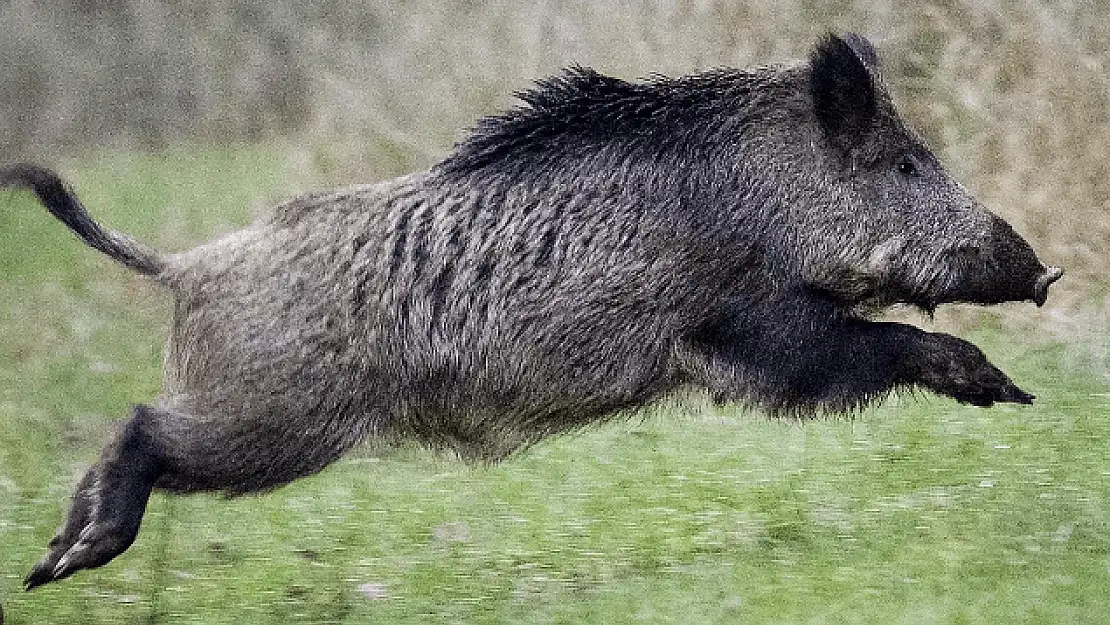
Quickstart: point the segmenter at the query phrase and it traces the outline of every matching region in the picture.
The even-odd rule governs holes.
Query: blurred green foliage
[[[512,91],[575,61],[624,78],[801,59],[822,31],[856,30],[877,42],[896,101],[962,179],[1068,273],[1046,308],[942,312],[935,323],[973,336],[999,364],[1039,397],[1036,407],[977,410],[932,397],[900,397],[854,418],[784,423],[692,401],[659,408],[643,422],[619,423],[549,442],[494,468],[472,468],[414,449],[367,449],[321,474],[269,495],[226,501],[213,497],[155,498],[138,543],[110,566],[25,596],[17,588],[61,519],[72,486],[130,403],[154,398],[169,303],[159,291],[79,243],[38,205],[23,195],[0,193],[0,599],[8,623],[359,623],[1085,623],[1108,622],[1110,475],[1106,461],[1110,346],[1108,185],[1110,2],[1083,0],[1016,2],[1005,0],[724,2],[541,0],[267,3],[232,0],[11,0],[0,4],[0,145],[6,159],[35,158],[61,169],[99,220],[164,250],[178,250],[245,224],[281,198],[317,186],[378,179],[431,164],[478,118],[510,104]]]

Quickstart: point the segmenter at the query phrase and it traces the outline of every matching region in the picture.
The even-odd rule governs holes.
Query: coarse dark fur
[[[900,324],[870,321],[867,314],[901,302],[930,310],[946,302],[1043,301],[1060,270],[1043,266],[1027,243],[953,181],[895,110],[879,74],[877,55],[866,39],[829,36],[818,43],[808,63],[628,83],[576,67],[521,94],[523,106],[484,120],[444,161],[427,172],[293,200],[253,226],[184,253],[162,255],[97,225],[54,173],[28,164],[0,170],[0,185],[26,187],[89,244],[170,289],[177,305],[166,355],[164,393],[156,407],[139,405],[77,488],[66,522],[26,581],[28,589],[107,562],[132,544],[151,490],[245,493],[270,489],[319,470],[365,439],[411,439],[493,461],[541,438],[636,409],[682,387],[705,387],[717,398],[800,415],[857,408],[899,387],[921,387],[977,405],[1032,401],[969,342]]]

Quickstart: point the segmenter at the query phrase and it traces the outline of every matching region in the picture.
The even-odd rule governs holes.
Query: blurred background
[[[570,63],[581,63],[631,80],[654,72],[677,74],[725,66],[805,59],[812,42],[825,31],[857,30],[876,42],[901,108],[982,198],[1039,243],[1048,260],[1067,264],[1073,285],[1103,269],[1110,226],[1104,218],[1110,189],[1106,151],[1110,138],[1110,2],[1098,0],[877,0],[859,1],[589,0],[401,1],[395,2],[251,0],[8,0],[0,10],[0,149],[7,158],[41,158],[95,149],[155,150],[184,142],[247,142],[282,139],[295,149],[319,152],[304,166],[336,181],[377,179],[438,161],[479,115],[494,113],[511,103],[512,92]]]
[[[742,414],[737,407],[663,406],[663,418],[631,421],[552,441],[496,467],[472,469],[414,449],[359,451],[320,475],[265,496],[233,500],[155,497],[137,544],[111,565],[35,593],[20,593],[20,581],[53,533],[73,487],[129,404],[158,396],[161,349],[172,305],[145,280],[89,250],[25,194],[0,194],[0,599],[11,623],[204,622],[562,623],[566,622],[929,623],[1110,622],[1104,597],[1110,575],[1110,468],[1107,463],[1110,368],[1110,164],[1110,0],[491,0],[360,2],[353,0],[0,0],[0,161],[34,160],[61,170],[98,219],[162,250],[182,250],[251,221],[282,199],[314,188],[380,180],[436,163],[478,118],[513,105],[513,92],[574,62],[626,79],[804,59],[826,31],[859,31],[877,44],[895,101],[961,181],[1033,243],[1043,260],[1068,269],[1046,306],[949,307],[918,324],[967,336],[1039,398],[1035,407],[976,409],[925,394],[896,398],[852,418],[783,423]]]
[[[191,148],[261,146],[280,163],[282,186],[256,189],[251,215],[308,188],[372,181],[427,167],[443,157],[477,119],[513,105],[513,92],[574,62],[626,79],[805,59],[815,39],[827,31],[856,31],[872,39],[882,55],[886,77],[903,112],[979,198],[1031,240],[1045,261],[1068,269],[1046,309],[1032,314],[1023,306],[1016,316],[1041,330],[1085,343],[1107,362],[1110,289],[1106,276],[1110,261],[1110,159],[1110,3],[1106,0],[743,0],[507,0],[448,2],[441,0],[295,2],[291,0],[9,0],[0,4],[0,148],[5,160],[32,159],[78,171],[113,154],[164,154],[168,148],[197,161],[207,158]],[[170,232],[155,244],[181,250],[217,232]],[[215,231],[237,227],[241,220],[228,216]],[[942,311],[940,320],[982,312]]]
[[[657,72],[675,75],[721,66],[737,66],[804,59],[815,39],[825,31],[855,30],[873,39],[883,56],[887,78],[902,109],[978,196],[1034,241],[1045,259],[1069,269],[1055,300],[1070,307],[1105,303],[1110,181],[1106,151],[1110,136],[1110,2],[1099,0],[878,0],[856,1],[776,0],[535,0],[367,2],[336,0],[306,3],[287,0],[7,0],[0,7],[0,147],[5,159],[36,158],[49,162],[94,150],[157,150],[183,144],[282,141],[309,185],[368,181],[427,166],[441,158],[477,118],[511,105],[513,92],[571,62],[632,80]]]
[[[716,67],[788,62],[806,57],[815,39],[827,31],[857,31],[871,38],[881,51],[886,77],[904,113],[978,197],[1030,239],[1045,261],[1068,269],[1045,310],[1013,314],[1038,329],[1087,345],[1105,366],[1110,350],[1110,283],[1105,278],[1110,260],[1110,158],[1110,2],[1103,0],[646,0],[506,0],[449,2],[441,0],[295,2],[291,0],[7,0],[0,9],[0,154],[79,170],[106,154],[156,153],[189,147],[262,145],[282,159],[284,186],[257,190],[252,213],[309,188],[371,181],[426,167],[443,157],[477,119],[512,105],[514,92],[574,62],[630,80],[656,73],[677,75]],[[153,242],[181,250],[215,233],[201,231],[188,239]],[[942,310],[940,320],[983,313]],[[218,221],[228,229],[242,224],[232,218]]]

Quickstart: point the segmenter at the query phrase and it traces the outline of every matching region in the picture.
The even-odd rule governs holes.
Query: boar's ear
[[[876,50],[872,43],[867,38],[855,33],[846,33],[843,40],[856,54],[861,61],[872,71],[877,70],[881,64]]]
[[[873,71],[878,68],[878,59],[873,46],[865,38],[851,33],[843,39],[831,34],[820,41],[811,56],[810,88],[817,119],[828,139],[835,145],[848,150],[864,141],[872,127],[878,112],[878,99]]]

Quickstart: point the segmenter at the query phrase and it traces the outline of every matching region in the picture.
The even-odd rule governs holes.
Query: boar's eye
[[[903,175],[909,177],[920,177],[920,172],[916,162],[913,157],[909,155],[906,155],[898,159],[895,166],[898,172]]]

